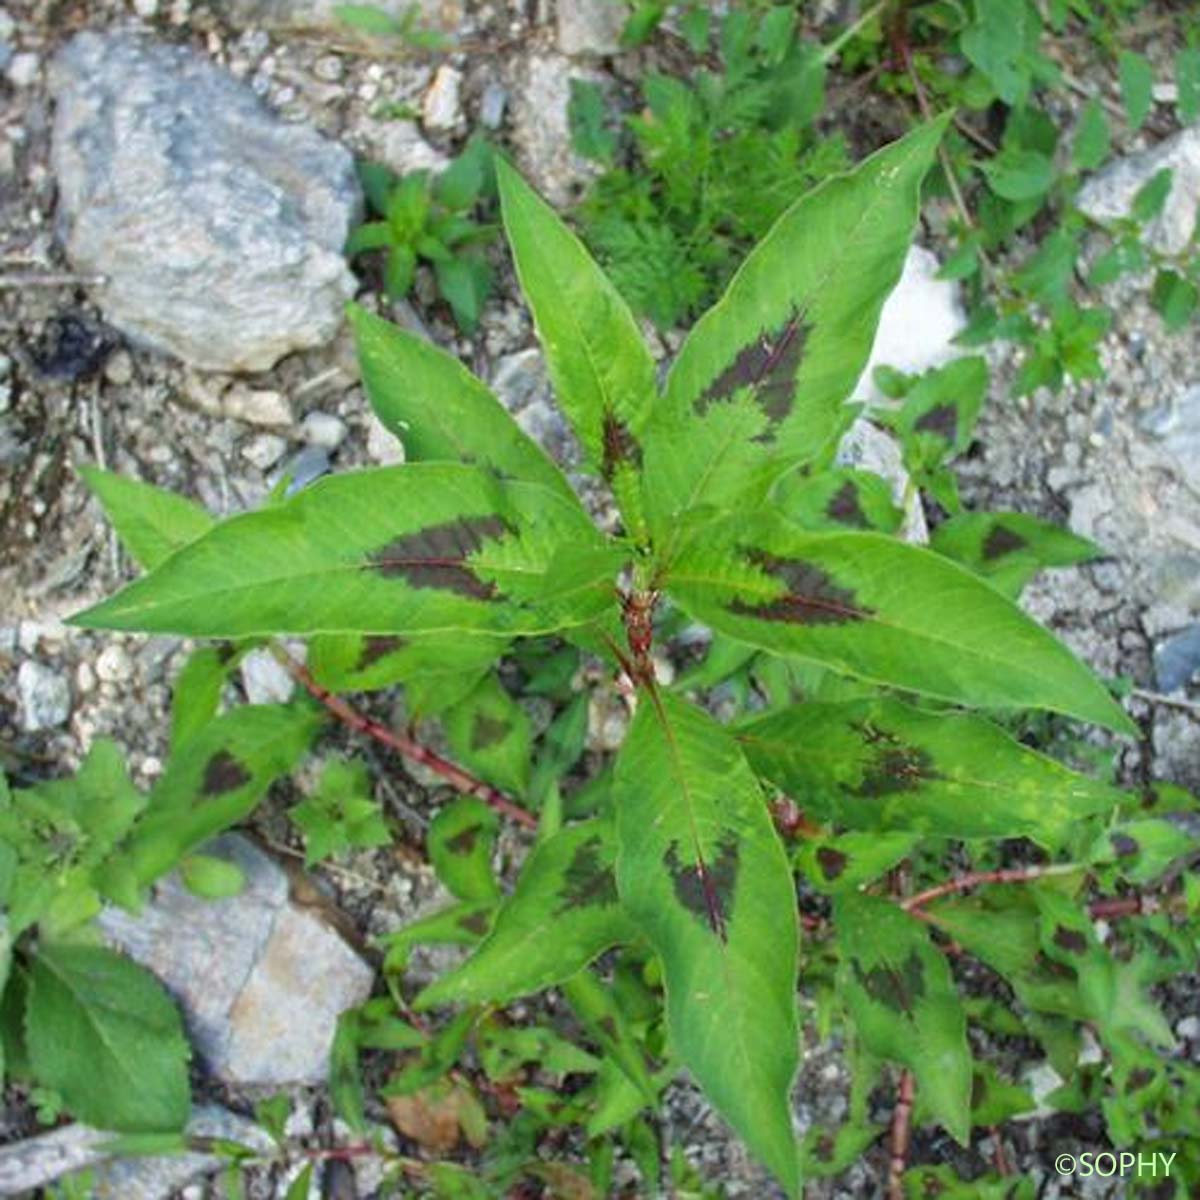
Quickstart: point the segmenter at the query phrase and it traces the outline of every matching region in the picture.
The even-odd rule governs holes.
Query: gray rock
[[[21,727],[27,732],[36,732],[61,726],[67,721],[71,710],[70,686],[66,677],[38,662],[26,660],[21,663],[17,673],[17,687]]]
[[[285,669],[268,649],[255,649],[246,654],[240,665],[240,674],[247,701],[251,704],[285,703],[291,699],[295,689],[295,682]]]
[[[371,156],[401,176],[416,170],[426,170],[438,175],[450,165],[450,158],[433,147],[423,138],[415,122],[408,120],[394,120],[379,124],[377,128],[369,127]]]
[[[479,112],[480,123],[489,130],[498,130],[502,125],[508,101],[507,89],[493,79],[485,85],[480,101]]]
[[[573,152],[567,113],[571,76],[587,79],[601,79],[597,74],[573,70],[569,59],[557,54],[531,54],[523,65],[523,76],[515,92],[511,117],[513,139],[520,168],[549,202],[557,206],[564,206],[571,201],[574,188],[592,175],[597,168]]]
[[[221,410],[225,416],[250,424],[267,427],[287,427],[292,424],[293,416],[289,402],[283,394],[275,390],[251,388],[241,384],[235,384],[224,393],[221,399]]]
[[[852,394],[854,398],[877,404],[886,401],[871,379],[875,366],[885,365],[910,374],[917,374],[962,355],[961,349],[952,345],[952,339],[967,326],[957,283],[936,279],[940,264],[936,255],[920,246],[914,245],[909,248],[900,280],[884,305],[869,359]]]
[[[1176,461],[1181,477],[1188,486],[1200,493],[1200,385],[1193,385],[1179,395],[1165,412],[1155,414],[1157,418],[1152,425],[1149,420],[1143,422],[1142,428],[1159,438],[1166,449]]]
[[[619,0],[557,0],[558,47],[563,53],[569,55],[607,55],[619,50],[621,33],[629,11]]]
[[[341,445],[347,434],[347,424],[337,415],[317,410],[313,410],[306,414],[302,422],[302,429],[305,439],[313,445],[324,447],[331,450]]]
[[[432,132],[440,134],[452,133],[464,125],[465,120],[461,104],[461,86],[463,78],[462,72],[446,63],[438,68],[422,102],[422,118],[424,126]]]
[[[491,382],[492,390],[526,433],[540,444],[562,466],[572,466],[580,460],[581,454],[573,432],[555,403],[554,396],[541,351],[534,347],[501,358],[497,361]]]
[[[860,469],[880,476],[889,483],[894,503],[906,513],[899,533],[908,541],[917,544],[928,544],[929,532],[918,491],[908,495],[909,476],[903,465],[900,446],[893,436],[864,417],[859,417],[845,433],[835,458],[838,465]]]
[[[45,1134],[0,1148],[0,1195],[14,1195],[43,1187],[71,1172],[92,1168],[93,1182],[89,1194],[93,1200],[164,1200],[195,1178],[220,1167],[228,1161],[215,1155],[192,1153],[174,1156],[114,1159],[101,1148],[114,1134],[80,1125],[70,1125]],[[272,1152],[271,1139],[251,1121],[218,1106],[208,1105],[196,1108],[188,1125],[189,1135],[233,1140],[263,1155]]]
[[[211,1071],[226,1083],[243,1085],[317,1083],[325,1079],[337,1015],[368,997],[374,974],[338,936],[311,912],[289,903],[287,876],[277,864],[243,837],[228,834],[211,843],[204,851],[230,860],[242,870],[247,883],[237,896],[211,902],[194,897],[173,874],[158,885],[153,900],[138,917],[117,909],[105,909],[98,922],[110,941],[155,973],[178,1000],[196,1050]]]
[[[290,481],[285,494],[290,497],[303,488],[328,473],[331,466],[329,451],[326,447],[318,445],[309,445],[296,454],[285,466],[282,471],[290,476]]]
[[[22,52],[14,55],[8,65],[6,72],[6,79],[16,88],[26,88],[31,86],[38,80],[41,70],[41,61],[38,54],[31,52]]]
[[[1092,176],[1080,192],[1076,203],[1083,212],[1097,221],[1105,222],[1129,217],[1135,194],[1161,170],[1168,167],[1173,173],[1171,189],[1160,215],[1147,225],[1144,235],[1147,243],[1164,254],[1179,254],[1187,247],[1196,228],[1197,208],[1200,203],[1200,125],[1192,125],[1167,138],[1150,150],[1115,161]]]
[[[1165,694],[1187,686],[1200,670],[1200,625],[1194,625],[1165,639],[1156,646],[1154,652],[1154,664],[1157,686]]]
[[[267,471],[278,462],[287,451],[287,441],[279,435],[271,434],[259,434],[249,440],[241,449],[241,456],[261,471]]]
[[[333,337],[342,321],[342,305],[354,293],[354,279],[341,252],[349,229],[361,213],[361,198],[350,154],[303,125],[282,123],[265,108],[250,89],[194,51],[125,34],[103,35],[87,32],[74,37],[54,60],[52,85],[57,104],[51,155],[59,196],[59,236],[74,266],[108,278],[98,297],[108,320],[131,337],[201,368],[228,371],[263,371],[290,351],[322,345]]]
[[[375,413],[372,411],[367,414],[367,454],[372,463],[383,466],[392,466],[402,464],[405,460],[404,448],[400,439],[386,428]]]

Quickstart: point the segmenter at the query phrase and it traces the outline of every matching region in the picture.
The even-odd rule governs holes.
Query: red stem
[[[538,821],[535,816],[515,803],[497,789],[408,737],[398,733],[359,712],[344,700],[317,683],[308,670],[283,650],[275,650],[276,657],[292,677],[333,715],[349,727],[389,747],[408,759],[424,766],[438,774],[458,791],[475,797],[506,817],[530,829],[537,829]]]
[[[1056,869],[1044,867],[1005,868],[988,871],[972,872],[948,881],[900,901],[900,906],[914,915],[920,916],[919,910],[929,903],[944,896],[971,889],[987,884],[1027,882],[1048,874],[1059,873]]]
[[[910,1143],[911,1117],[915,1092],[915,1081],[912,1072],[906,1069],[901,1072],[890,1132],[890,1156],[888,1172],[888,1200],[904,1200],[904,1190],[902,1177],[906,1169]]]

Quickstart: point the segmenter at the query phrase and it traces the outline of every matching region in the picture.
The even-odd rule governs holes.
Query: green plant
[[[456,359],[358,308],[351,309],[367,390],[382,421],[405,438],[407,465],[331,477],[267,508],[213,525],[184,501],[98,472],[88,478],[148,574],[74,620],[77,625],[223,638],[189,674],[191,732],[124,843],[105,895],[135,903],[138,886],[250,811],[268,779],[291,768],[315,733],[314,705],[435,769],[467,795],[437,815],[427,845],[452,905],[387,938],[383,994],[343,1017],[333,1049],[331,1090],[344,1120],[366,1134],[371,1124],[358,1055],[386,1049],[396,1065],[382,1093],[395,1124],[431,1154],[419,1160],[364,1141],[353,1152],[379,1154],[399,1180],[438,1197],[493,1197],[524,1177],[561,1194],[611,1194],[617,1154],[635,1163],[645,1188],[712,1195],[647,1116],[683,1067],[791,1196],[807,1175],[839,1172],[883,1134],[869,1098],[890,1064],[901,1072],[892,1130],[894,1188],[958,1185],[921,1165],[901,1180],[909,1124],[938,1123],[960,1142],[1032,1105],[1027,1091],[974,1058],[968,1039],[1030,1034],[1063,1079],[1062,1108],[1101,1107],[1113,1144],[1176,1149],[1177,1197],[1200,1178],[1193,1133],[1200,1071],[1165,1052],[1173,1038],[1147,988],[1195,967],[1200,887],[1179,869],[1197,846],[1167,818],[1195,802],[1174,788],[1129,795],[1020,744],[999,724],[1024,710],[1086,721],[1127,736],[1136,729],[1102,684],[1008,598],[1041,563],[1089,553],[1012,514],[964,515],[944,554],[896,539],[894,511],[873,476],[832,465],[883,302],[899,276],[925,177],[948,122],[939,118],[800,199],[783,215],[686,340],[662,389],[630,311],[575,237],[509,166],[498,164],[504,222],[561,405],[622,514],[618,533],[602,534],[556,467]],[[856,1074],[845,1124],[794,1137],[789,1094],[800,1056],[800,1012],[820,1033],[840,1032]],[[277,651],[307,691],[294,705],[216,712],[211,673],[279,632],[310,638],[307,669]],[[934,479],[973,413],[969,391],[942,389],[971,363],[904,385],[910,461]],[[587,782],[569,780],[583,744],[574,676],[587,661],[610,671],[635,708],[624,744]],[[474,776],[355,710],[337,693],[400,683],[414,712],[440,714]],[[508,895],[491,872],[503,819],[538,835]],[[439,942],[471,947],[470,957],[414,994],[408,976],[416,946]],[[712,634],[705,656],[668,684],[658,664],[696,621]],[[502,1006],[555,987],[571,1017],[513,1023]],[[512,684],[555,702],[559,712],[537,744]],[[982,997],[957,973],[949,942],[1004,982]],[[107,879],[103,841],[78,888],[89,896]],[[1079,1056],[1084,1025],[1100,1039],[1103,1069]],[[57,1082],[73,1108],[81,1093],[78,1063]],[[1010,1186],[993,1178],[965,1185],[977,1196]],[[561,1147],[569,1129],[584,1133],[574,1156]]]
[[[776,6],[759,15],[734,7],[719,24],[720,70],[700,69],[689,83],[658,72],[647,75],[641,83],[644,110],[625,119],[623,131],[611,126],[598,85],[573,79],[569,113],[576,150],[606,167],[578,209],[584,237],[595,248],[617,286],[635,310],[667,329],[707,307],[744,253],[803,191],[847,165],[842,137],[819,138],[812,126],[824,103],[826,51],[801,40],[793,6]],[[697,5],[685,27],[698,54],[706,51],[712,34],[707,9]]]
[[[399,299],[410,293],[419,262],[429,262],[439,294],[449,305],[461,330],[473,332],[491,290],[491,270],[481,248],[494,237],[494,227],[476,222],[473,215],[493,189],[490,147],[482,137],[474,137],[451,165],[435,177],[421,169],[400,177],[378,164],[362,164],[360,174],[370,207],[380,219],[367,221],[352,232],[345,251],[352,257],[370,251],[385,250],[384,287],[390,298]]]

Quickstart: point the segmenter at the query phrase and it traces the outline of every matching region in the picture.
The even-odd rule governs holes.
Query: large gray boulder
[[[76,268],[107,277],[97,297],[108,320],[137,342],[174,354],[195,367],[226,371],[263,371],[291,351],[322,345],[334,336],[355,285],[341,250],[362,208],[350,153],[303,125],[283,123],[245,85],[192,50],[130,35],[86,33],[75,36],[53,61],[52,88],[57,104],[51,159],[58,187],[58,234]]]

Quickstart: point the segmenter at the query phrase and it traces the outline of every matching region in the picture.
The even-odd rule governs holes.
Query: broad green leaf
[[[837,703],[805,703],[738,725],[736,735],[754,769],[823,820],[867,832],[899,831],[963,838],[1004,838],[1025,835],[1044,845],[1058,845],[1081,819],[1117,808],[1123,794],[1023,746],[989,721],[975,715],[929,713],[883,697]]]
[[[906,464],[911,471],[933,466],[946,457],[961,453],[967,449],[986,394],[989,380],[985,360],[976,356],[959,358],[925,372],[908,390],[892,422],[903,439]]]
[[[352,691],[374,691],[403,683],[408,714],[416,718],[435,714],[453,705],[471,692],[509,643],[493,635],[457,633],[447,634],[405,635],[321,634],[309,640],[307,665],[318,683],[336,693]]]
[[[1140,885],[1153,882],[1177,859],[1196,850],[1200,845],[1197,840],[1169,821],[1157,818],[1127,821],[1111,827],[1098,836],[1088,855],[1090,862],[1114,863],[1122,876],[1131,882]]]
[[[1117,57],[1118,76],[1123,104],[1130,124],[1135,129],[1140,128],[1149,114],[1153,101],[1152,93],[1154,81],[1153,68],[1144,56],[1130,50],[1120,50]]]
[[[932,548],[976,572],[1005,594],[1015,599],[1039,570],[1048,567],[1066,567],[1097,558],[1102,552],[1095,544],[1064,529],[1035,517],[1015,512],[962,513],[940,524],[931,537]]]
[[[79,467],[80,474],[101,503],[108,517],[132,557],[144,568],[152,570],[177,550],[201,537],[213,527],[214,519],[201,507],[183,497],[155,486],[90,466]]]
[[[474,690],[445,713],[443,719],[453,756],[492,783],[515,794],[523,794],[528,786],[532,751],[532,734],[529,718],[493,673],[488,673]]]
[[[1175,62],[1175,75],[1178,92],[1177,107],[1180,122],[1185,125],[1193,123],[1200,115],[1200,47],[1183,48],[1178,52]]]
[[[1110,133],[1102,104],[1093,98],[1085,106],[1076,129],[1072,150],[1072,163],[1076,168],[1087,171],[1093,170],[1101,165],[1108,156],[1110,148]]]
[[[639,440],[656,394],[654,363],[626,303],[577,238],[506,161],[497,160],[497,173],[505,226],[523,291],[531,308],[559,403],[573,425],[593,467],[616,485],[618,472],[640,468]]]
[[[684,610],[716,631],[776,653],[812,660],[845,674],[963,704],[1000,708],[1027,707],[1056,711],[1133,735],[1137,730],[1091,673],[1059,642],[995,590],[963,568],[929,551],[874,533],[808,533],[766,511],[711,523],[685,545],[660,581]]]
[[[419,337],[351,303],[346,310],[355,335],[365,388],[372,406],[383,425],[403,442],[407,460],[473,463],[492,468],[501,475],[543,484],[573,503],[576,499],[563,475],[543,451],[518,425],[491,391],[454,357]]]
[[[706,504],[728,504],[750,487],[764,488],[786,468],[830,452],[849,415],[843,405],[867,360],[883,303],[898,281],[918,214],[920,184],[930,165],[948,118],[940,118],[876,153],[847,175],[833,177],[793,203],[743,263],[722,298],[694,326],[675,361],[646,436],[646,488],[652,526],[664,538],[679,514]]]
[[[1190,320],[1197,307],[1199,295],[1196,283],[1168,268],[1157,272],[1151,292],[1151,301],[1154,308],[1160,314],[1167,329],[1173,332],[1182,329]]]
[[[406,967],[413,947],[428,944],[474,946],[487,934],[491,926],[496,904],[489,902],[466,902],[455,904],[412,922],[383,938],[387,948],[384,969],[388,975],[400,974]]]
[[[236,825],[251,812],[273,780],[291,771],[306,751],[324,719],[320,713],[294,707],[265,705],[242,707],[216,718],[173,754],[167,770],[150,794],[148,807],[122,854],[123,863],[143,886],[172,868],[185,854],[213,836]]]
[[[771,499],[776,508],[788,519],[806,530],[873,529],[887,533],[897,532],[904,515],[896,505],[889,484],[875,473],[849,468],[838,468],[812,474],[791,472],[772,489]]]
[[[228,637],[276,633],[363,632],[379,634],[463,630],[526,634],[584,621],[610,603],[612,579],[619,562],[579,506],[536,484],[502,483],[483,468],[430,462],[327,477],[272,508],[230,518],[110,599],[70,619],[83,626]]]
[[[171,745],[177,749],[215,717],[225,685],[241,657],[236,646],[227,645],[201,646],[191,654],[174,682],[172,700]]]
[[[497,814],[481,801],[472,797],[459,797],[440,811],[431,823],[427,837],[427,850],[430,862],[443,885],[459,899],[470,902],[494,902],[500,899],[500,890],[492,871],[491,858],[500,824]]]
[[[422,1009],[450,1003],[502,1003],[564,981],[612,945],[637,940],[637,932],[618,901],[613,868],[615,848],[611,826],[597,819],[567,826],[535,847],[522,869],[512,896],[501,906],[492,929],[475,953],[461,966],[438,979],[418,996],[415,1007]]]
[[[1028,57],[1031,45],[1036,48],[1042,28],[1036,10],[1025,0],[975,0],[975,20],[960,36],[960,46],[965,57],[986,76],[999,98],[1011,107],[1023,103],[1031,83]]]
[[[795,859],[815,888],[827,892],[855,890],[877,879],[910,853],[918,843],[921,835],[912,833],[884,833],[873,830],[869,832],[849,832],[826,838],[805,840]]]
[[[1171,191],[1174,177],[1174,170],[1168,167],[1159,170],[1136,191],[1132,202],[1130,212],[1133,219],[1143,224],[1152,220],[1160,215]]]
[[[204,899],[220,899],[240,894],[245,884],[244,872],[235,863],[208,855],[195,854],[186,856],[180,863],[179,872],[184,885],[194,894]]]
[[[941,952],[931,944],[927,928],[889,900],[860,893],[844,893],[834,899],[834,923],[843,958],[840,989],[863,1043],[872,1053],[903,1064],[914,1072],[921,1101],[956,1140],[965,1145],[969,1139],[972,1062],[966,1038],[966,1022],[953,978]]]
[[[26,1041],[34,1074],[39,1081],[59,1092],[76,1118],[98,1127],[125,1132],[169,1131],[182,1128],[188,1117],[190,1102],[187,1063],[190,1053],[177,1009],[159,983],[146,970],[111,950],[96,946],[43,943],[33,964],[26,1015]]]
[[[793,881],[759,786],[734,740],[704,712],[671,694],[645,694],[617,762],[614,789],[618,835],[617,882],[623,904],[662,960],[669,1035],[674,1049],[721,1114],[794,1196],[799,1190],[799,1158],[791,1124],[789,1095],[799,1050],[795,1005],[798,929]]]
[[[992,191],[1003,199],[1015,202],[1028,201],[1042,196],[1049,191],[1054,179],[1054,166],[1051,157],[1036,150],[1007,147],[999,154],[980,164],[980,169],[984,174]]]
[[[657,1092],[646,1064],[645,1057],[621,1007],[611,989],[600,982],[592,971],[586,968],[562,983],[559,988],[589,1035],[600,1047],[606,1058],[616,1063],[629,1081],[639,1091],[641,1104],[656,1104]]]

